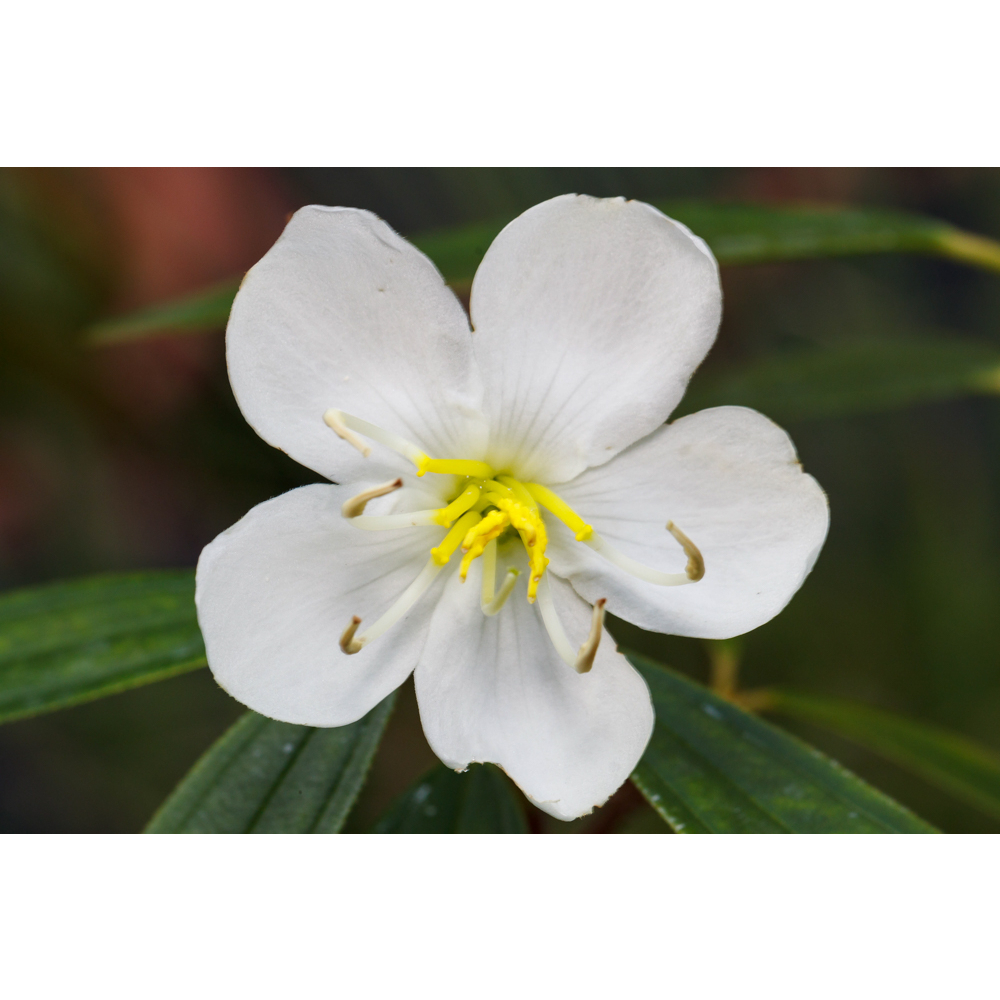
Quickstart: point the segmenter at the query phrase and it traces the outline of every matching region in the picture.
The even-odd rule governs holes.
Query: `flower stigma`
[[[450,502],[440,508],[388,515],[364,515],[366,502],[402,488],[401,477],[364,491],[344,502],[341,514],[359,529],[379,531],[418,526],[437,526],[448,529],[438,545],[430,550],[430,558],[419,575],[385,614],[361,634],[356,634],[362,619],[354,616],[339,641],[342,651],[354,654],[397,622],[420,599],[458,550],[462,553],[458,571],[463,583],[474,560],[482,558],[481,608],[485,616],[498,614],[513,590],[520,571],[510,567],[498,591],[495,587],[498,544],[508,538],[520,538],[528,558],[527,602],[538,605],[540,615],[555,649],[564,661],[580,673],[587,673],[593,665],[602,632],[606,601],[603,597],[594,604],[590,634],[578,651],[573,649],[560,622],[546,577],[548,536],[543,510],[568,526],[576,539],[625,572],[662,587],[699,582],[706,570],[699,548],[670,520],[665,526],[689,558],[683,573],[666,573],[647,566],[616,550],[555,492],[540,483],[524,482],[477,459],[434,459],[406,439],[341,410],[329,409],[322,419],[336,434],[367,457],[372,451],[361,435],[387,447],[414,463],[417,478],[429,473],[455,477],[458,485]]]

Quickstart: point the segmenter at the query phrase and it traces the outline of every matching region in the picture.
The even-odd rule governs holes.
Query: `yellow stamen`
[[[537,505],[534,498],[527,490],[524,485],[512,477],[505,475],[498,475],[497,479],[518,501],[529,509],[537,512]]]
[[[462,516],[449,531],[438,547],[432,549],[430,554],[435,564],[442,566],[446,564],[465,536],[481,519],[479,514],[470,511]]]
[[[460,460],[432,459],[425,456],[417,464],[417,476],[421,477],[427,472],[442,474],[451,474],[482,479],[491,479],[493,475],[493,469],[484,462],[472,460]]]
[[[549,561],[545,556],[547,544],[547,535],[544,523],[536,508],[533,510],[515,500],[499,498],[495,501],[499,510],[506,514],[511,525],[518,531],[527,550],[531,572],[528,583],[527,598],[530,604],[535,602],[539,582]]]
[[[467,532],[462,544],[464,554],[459,571],[462,581],[466,579],[469,568],[473,560],[482,554],[487,544],[498,537],[511,522],[506,513],[498,510],[487,514]]]
[[[577,541],[586,541],[593,533],[593,527],[585,522],[564,500],[546,487],[535,483],[526,483],[523,487],[537,502],[555,516],[564,522],[573,532]]]
[[[437,523],[445,527],[449,527],[455,519],[473,507],[479,500],[482,490],[477,484],[470,484],[457,498],[445,507],[440,509],[436,512],[435,519]]]

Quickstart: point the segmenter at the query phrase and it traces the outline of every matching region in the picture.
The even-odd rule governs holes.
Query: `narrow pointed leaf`
[[[706,240],[721,264],[747,264],[813,258],[881,253],[913,253],[942,256],[994,271],[1000,271],[1000,242],[966,232],[939,220],[913,213],[877,208],[798,204],[747,204],[693,200],[659,201],[656,206]]]
[[[654,735],[632,778],[652,805],[677,833],[933,833],[934,828],[818,751],[676,673],[636,654],[627,655],[649,684],[656,713]]]
[[[729,373],[695,379],[683,404],[686,413],[710,406],[736,404],[762,410],[778,422],[871,412],[972,395],[1000,393],[1000,351],[990,345],[962,339],[924,337],[882,341],[850,342],[823,349],[805,349],[764,358]]]
[[[684,223],[707,241],[721,264],[743,264],[887,252],[924,254],[941,256],[1000,272],[1000,242],[960,230],[933,218],[890,210],[828,206],[738,204],[693,200],[656,202],[665,213]],[[162,303],[125,316],[105,320],[87,329],[84,340],[92,346],[167,334],[202,331],[224,327],[240,280],[235,278],[189,296]],[[435,262],[447,281],[458,289],[467,289],[486,250],[509,219],[497,219],[413,235],[409,239]]]
[[[335,833],[340,830],[364,783],[396,698],[393,693],[363,718],[351,725],[334,728],[316,728],[275,721],[253,712],[246,713],[201,758],[149,822],[146,833]]]
[[[0,721],[8,721],[98,698],[203,666],[206,662],[194,604],[194,572],[187,570],[106,575],[15,591],[0,596]]]
[[[824,728],[884,757],[994,817],[1000,818],[1000,754],[961,736],[936,726],[901,717],[877,708],[831,697],[802,694],[784,689],[772,689],[759,693],[767,709]]]
[[[231,307],[241,279],[232,279],[212,286],[193,294],[169,300],[121,317],[112,318],[91,326],[86,332],[86,341],[93,346],[103,345],[178,333],[193,333],[222,328],[226,325]]]
[[[522,804],[508,778],[494,765],[473,764],[466,772],[458,773],[442,765],[427,773],[390,806],[372,828],[374,833],[527,833],[528,829]]]

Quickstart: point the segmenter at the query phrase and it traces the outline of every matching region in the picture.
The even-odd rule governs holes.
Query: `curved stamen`
[[[573,532],[577,541],[585,541],[592,536],[594,530],[592,526],[588,524],[560,497],[548,488],[536,483],[526,483],[523,488],[542,506],[555,516],[564,522]]]
[[[603,624],[605,616],[606,598],[601,598],[593,605],[591,628],[588,638],[580,648],[576,662],[574,666],[578,673],[586,673],[590,671],[593,665],[603,632]]]
[[[354,637],[358,627],[361,623],[362,619],[355,614],[342,634],[339,643],[341,649],[344,653],[349,655],[357,652],[361,649],[363,644],[360,642],[355,642]]]
[[[363,514],[367,501],[389,494],[403,487],[403,481],[400,477],[396,479],[364,491],[344,502],[342,506],[342,514],[344,518],[352,519]]]
[[[599,599],[593,606],[591,628],[587,639],[581,646],[578,652],[574,652],[564,630],[555,607],[547,575],[542,578],[538,588],[538,605],[544,625],[556,650],[564,661],[579,673],[586,673],[591,670],[601,640],[605,613],[606,598]]]
[[[468,533],[476,527],[482,519],[478,513],[470,511],[461,517],[449,531],[439,545],[431,550],[432,559],[440,566],[445,565]]]
[[[404,616],[432,585],[442,566],[431,557],[415,579],[391,607],[368,629],[362,635],[354,635],[362,620],[355,615],[341,636],[340,647],[345,654],[353,654],[358,652],[368,643],[377,638]]]
[[[680,544],[688,557],[688,561],[685,572],[691,582],[696,582],[702,579],[705,573],[705,567],[704,558],[694,543],[670,520],[666,525],[666,528]]]
[[[551,641],[557,652],[564,661],[575,669],[578,655],[574,650],[567,637],[555,607],[548,581],[548,576],[544,575],[539,584],[537,592],[537,605],[541,614],[542,620]]]
[[[353,525],[363,530],[376,531],[396,529],[418,526],[435,526],[450,527],[453,521],[465,512],[476,506],[480,498],[480,487],[472,484],[450,504],[443,508],[427,509],[405,513],[385,515],[373,515],[352,514],[347,511],[349,507],[353,510],[357,501],[370,499],[384,494],[375,490],[384,490],[380,487],[358,495],[345,503],[342,509],[343,516],[350,518]],[[384,489],[385,494],[392,491],[388,489]],[[393,482],[402,483],[401,479]],[[361,510],[365,509],[362,502]]]
[[[469,484],[466,488],[458,497],[445,507],[437,511],[437,523],[448,528],[454,520],[473,507],[480,500],[481,488],[475,484]]]
[[[497,541],[493,538],[486,546],[483,553],[481,599],[481,609],[486,616],[491,617],[497,614],[505,604],[516,582],[519,572],[516,568],[509,568],[499,592],[495,593],[495,581]]]
[[[371,448],[357,436],[361,434],[391,449],[409,460],[419,469],[424,462],[430,461],[429,457],[416,445],[400,436],[338,409],[328,409],[323,415],[324,422],[340,437],[356,448],[366,457],[370,456]]]
[[[699,550],[672,522],[668,522],[667,529],[681,545],[688,557],[688,562],[684,573],[665,573],[651,568],[621,553],[595,531],[584,543],[600,554],[603,558],[634,576],[660,586],[677,586],[695,582],[701,579],[705,573],[704,561]]]

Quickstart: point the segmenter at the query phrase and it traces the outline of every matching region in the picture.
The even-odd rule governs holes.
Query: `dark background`
[[[18,170],[0,172],[0,585],[3,589],[107,570],[194,565],[202,546],[254,504],[316,477],[258,439],[239,416],[226,379],[222,331],[99,348],[80,346],[85,325],[246,271],[277,238],[290,211],[310,201],[373,209],[404,235],[452,224],[514,215],[540,200],[569,191],[647,199],[688,196],[892,206],[928,213],[980,233],[1000,238],[1000,170],[947,169],[307,169],[289,170],[193,169]],[[1000,750],[1000,401],[982,397],[874,415],[788,424],[802,461],[831,496],[832,530],[815,570],[786,612],[744,639],[746,685],[776,683],[853,698],[952,728]],[[202,671],[87,705],[0,727],[0,831],[137,831],[202,751],[243,711]],[[765,354],[860,337],[904,337],[935,330],[1000,343],[1000,277],[934,259],[887,256],[724,268],[725,319],[706,369],[736,366]],[[845,742],[802,726],[794,730],[947,831],[997,832],[1000,824]],[[435,761],[422,736],[408,684],[350,828],[360,829],[390,798]],[[699,641],[639,634],[621,625],[618,636],[702,680],[707,677],[707,651]],[[544,829],[664,830],[626,793],[602,817]]]

